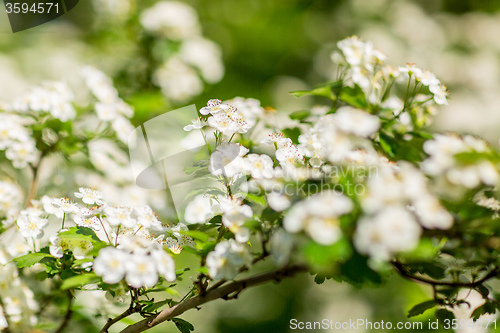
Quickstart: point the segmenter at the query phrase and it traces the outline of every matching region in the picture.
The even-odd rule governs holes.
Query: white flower
[[[74,194],[76,198],[81,198],[84,203],[87,204],[91,205],[95,204],[99,205],[103,204],[103,194],[99,191],[88,188],[79,188],[79,192]]]
[[[243,120],[247,123],[249,127],[253,127],[256,123],[258,118],[263,117],[264,111],[259,100],[251,98],[236,97],[232,99],[224,102],[232,106],[237,109],[239,113],[243,116]]]
[[[65,213],[70,213],[75,214],[79,213],[79,209],[75,203],[66,198],[60,197],[62,198],[56,198],[52,199],[52,205],[53,205],[59,208]]]
[[[200,78],[197,71],[183,62],[178,56],[170,56],[153,74],[153,82],[161,88],[163,94],[173,101],[180,102],[186,101],[199,94],[203,91],[203,82]]]
[[[268,155],[262,154],[263,155],[255,154],[248,154],[244,159],[245,165],[244,163],[244,168],[246,172],[250,173],[252,177],[256,179],[269,178],[273,178],[274,174],[273,164],[273,160]]]
[[[359,220],[354,237],[354,243],[359,252],[368,255],[377,260],[389,260],[393,254],[403,251],[409,251],[414,249],[418,244],[422,230],[412,214],[404,208],[400,206],[387,206],[374,216],[369,217],[365,216]]]
[[[267,201],[270,207],[274,210],[278,212],[284,211],[285,210],[290,207],[291,202],[289,198],[285,195],[276,192],[272,192],[267,194]]]
[[[303,152],[297,147],[292,145],[292,146],[277,149],[275,153],[276,158],[282,166],[294,166],[298,164],[303,164],[303,158],[304,160]]]
[[[447,105],[448,103],[446,96],[449,95],[445,86],[441,84],[434,84],[430,86],[429,85],[429,89],[434,95],[434,101],[438,104],[443,105]]]
[[[338,109],[333,116],[334,122],[338,128],[345,132],[354,134],[358,136],[368,137],[375,133],[380,127],[380,122],[378,117],[370,114],[368,112],[350,107],[349,106],[345,106]]]
[[[235,198],[219,197],[220,208],[222,212],[222,223],[234,234],[237,241],[241,243],[247,242],[250,236],[250,231],[246,228],[242,226],[246,221],[252,217],[253,212],[250,206],[246,205],[242,205],[241,200]]]
[[[167,253],[163,250],[152,251],[151,255],[156,267],[157,272],[164,277],[168,281],[173,283],[176,279],[175,268],[175,264],[173,258]]]
[[[19,227],[22,235],[26,238],[31,238],[38,239],[43,236],[43,229],[48,225],[48,220],[39,217],[39,216],[32,214],[26,215],[20,215],[17,220],[17,224]]]
[[[208,254],[206,261],[210,276],[215,279],[225,279],[230,280],[234,279],[239,272],[239,270],[245,266],[250,265],[252,258],[246,245],[237,242],[231,239],[232,240],[223,241],[216,245],[214,250]]]
[[[74,257],[77,259],[84,259],[87,255],[87,253],[93,249],[93,246],[91,241],[83,240],[85,241],[72,242],[70,245],[70,249],[73,253]]]
[[[213,200],[202,195],[198,195],[186,206],[184,219],[188,223],[202,223],[207,221],[213,217],[215,213],[213,207],[212,209],[213,204]]]
[[[148,287],[153,287],[158,281],[158,274],[154,262],[150,256],[142,254],[134,254],[129,256],[129,258],[125,264],[126,268],[126,274],[125,279],[127,283],[131,286],[135,288]]]
[[[185,234],[185,232],[189,231],[188,227],[184,224],[183,223],[179,223],[174,226],[171,230],[173,234],[177,239],[179,243],[181,246],[186,245],[193,245],[195,244],[192,238]]]
[[[128,207],[114,207],[110,206],[105,208],[106,218],[109,224],[115,227],[121,225],[127,228],[133,228],[137,226],[137,221],[131,216],[132,212],[132,208]]]
[[[422,84],[422,85],[427,86],[431,86],[440,85],[440,82],[433,73],[428,70],[424,70],[418,78]]]
[[[283,220],[283,226],[285,230],[292,233],[296,233],[305,230],[313,240],[323,245],[330,245],[336,242],[340,238],[342,233],[340,227],[339,217],[351,211],[353,207],[352,201],[344,195],[334,191],[325,191],[311,196],[306,200],[304,200],[294,205],[288,212]]]
[[[29,163],[35,162],[38,156],[38,152],[35,145],[34,141],[30,139],[24,142],[15,142],[10,145],[7,149],[5,153],[6,157],[13,162],[13,166],[17,168],[21,168],[25,167]]]
[[[151,208],[151,207],[146,205],[146,206],[137,207],[135,208],[135,212],[137,216],[137,222],[142,226],[149,229],[154,229],[158,231],[163,230],[162,225],[158,218]]]
[[[424,228],[431,229],[437,228],[438,229],[449,229],[453,224],[453,218],[451,214],[442,206],[437,198],[431,195],[426,195],[417,199],[413,204],[414,209],[420,223]]]
[[[170,39],[180,40],[199,35],[201,30],[196,11],[190,6],[181,2],[175,1],[160,1],[151,7],[143,11],[140,16],[140,22],[146,30],[162,35]]]
[[[96,216],[87,217],[80,215],[76,215],[74,218],[74,222],[79,226],[90,228],[96,231],[99,231],[101,227],[101,220]]]
[[[214,115],[221,112],[225,113],[228,112],[234,108],[232,106],[228,104],[222,103],[222,101],[218,99],[212,99],[207,102],[207,106],[204,107],[199,110],[200,114],[204,115],[208,115],[209,114]]]
[[[186,131],[191,131],[194,129],[200,129],[207,125],[205,121],[203,121],[199,118],[192,120],[192,124],[184,126],[183,130],[184,129]]]
[[[57,258],[62,258],[64,255],[64,251],[69,249],[70,245],[60,237],[59,236],[58,234],[53,234],[49,239],[50,242],[49,251],[51,255]],[[68,229],[63,229],[60,231],[65,231]]]
[[[109,284],[114,284],[120,282],[124,278],[125,272],[125,267],[126,263],[131,261],[130,256],[122,251],[113,247],[107,247],[100,250],[98,255],[94,262],[93,269],[96,275],[102,276],[103,281]]]
[[[217,147],[216,151],[211,154],[210,161],[208,168],[211,173],[216,176],[221,175],[228,177],[232,177],[243,171],[244,162],[242,158],[248,151],[248,149],[238,144],[232,144],[224,143]]]
[[[200,71],[203,78],[209,83],[215,83],[221,80],[224,74],[224,65],[222,61],[222,52],[220,46],[213,42],[204,38],[196,37],[183,42],[180,48],[179,53],[180,58],[185,62],[195,67]]]
[[[293,145],[291,139],[284,137],[284,134],[280,133],[271,133],[263,139],[262,138],[261,143],[266,144],[271,144],[275,143],[276,144],[278,149],[284,148],[286,147],[290,147]]]
[[[124,117],[120,116],[113,120],[111,124],[113,129],[115,132],[119,140],[127,144],[129,143],[129,137],[132,132],[133,132],[134,128],[128,119]]]
[[[41,198],[41,202],[43,206],[43,208],[48,214],[52,214],[61,219],[63,218],[64,214],[64,213],[60,207],[55,205],[54,202],[54,198],[51,198],[46,195],[45,195]]]

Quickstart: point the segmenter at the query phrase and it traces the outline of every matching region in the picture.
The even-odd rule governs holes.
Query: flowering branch
[[[291,266],[250,277],[239,281],[235,281],[220,287],[214,289],[210,289],[203,295],[196,296],[167,309],[164,310],[155,316],[149,317],[135,324],[131,325],[124,329],[121,333],[133,333],[142,332],[151,328],[163,322],[171,319],[180,315],[186,311],[197,307],[208,302],[218,299],[231,299],[236,297],[228,296],[234,293],[237,295],[246,288],[272,281],[278,281],[285,277],[290,277],[298,273],[307,271],[306,267],[302,266]]]

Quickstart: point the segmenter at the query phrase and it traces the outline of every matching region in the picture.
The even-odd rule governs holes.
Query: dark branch
[[[133,333],[142,332],[151,328],[163,322],[178,316],[186,311],[197,307],[211,301],[222,298],[230,298],[229,294],[237,295],[242,291],[247,288],[257,285],[276,280],[278,281],[282,278],[292,276],[298,273],[307,271],[307,268],[303,266],[291,266],[251,277],[238,281],[234,281],[221,286],[217,288],[208,289],[205,294],[196,296],[164,310],[155,316],[152,316],[125,328],[121,333]]]
[[[68,303],[66,313],[64,318],[60,325],[55,332],[56,333],[62,333],[69,323],[71,319],[73,312],[71,308],[72,307],[73,299],[74,299],[72,294],[70,293],[72,292],[68,292]]]
[[[448,286],[455,287],[474,288],[480,285],[488,280],[498,276],[500,272],[498,268],[492,270],[480,279],[472,282],[456,282],[438,281],[429,279],[424,277],[413,275],[406,270],[403,264],[393,261],[392,263],[395,268],[400,275],[405,278],[410,280],[420,282],[434,286]]]

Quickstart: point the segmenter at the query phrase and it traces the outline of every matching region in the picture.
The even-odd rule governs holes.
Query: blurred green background
[[[398,66],[410,62],[433,71],[450,89],[450,106],[441,109],[434,126],[440,130],[479,133],[497,145],[500,120],[500,1],[492,0],[266,0],[197,0],[183,1],[197,10],[204,36],[221,46],[226,75],[217,84],[206,84],[202,93],[186,101],[174,102],[165,97],[151,81],[152,72],[159,61],[151,54],[153,39],[141,32],[138,15],[157,1],[150,0],[81,0],[77,7],[62,18],[34,29],[12,34],[4,11],[0,11],[0,100],[8,101],[21,94],[30,86],[47,79],[74,80],[76,68],[84,64],[93,64],[112,76],[121,94],[137,111],[134,121],[138,124],[160,113],[193,103],[202,108],[210,98],[228,99],[239,96],[261,99],[263,105],[277,108],[278,112],[288,112],[312,106],[320,100],[292,98],[287,92],[311,87],[330,78],[333,70],[329,55],[338,40],[354,34],[373,41],[374,45],[389,57],[388,63]],[[324,319],[339,321],[363,319],[390,322],[407,321],[406,315],[409,308],[415,304],[430,298],[431,290],[394,276],[380,286],[359,290],[347,285],[327,280],[323,285],[315,285],[311,276],[304,275],[246,291],[236,300],[229,302],[219,300],[203,306],[201,311],[192,311],[180,316],[194,323],[197,332],[291,332],[289,322],[293,317],[300,321],[316,321]],[[175,325],[168,323],[154,330],[158,332],[176,332]],[[429,312],[413,319],[426,322],[433,314]],[[188,253],[180,257],[180,267],[191,260]],[[167,54],[172,50],[165,44]],[[89,305],[82,301],[82,308]]]

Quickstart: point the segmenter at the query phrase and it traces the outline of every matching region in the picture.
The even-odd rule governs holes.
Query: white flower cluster
[[[221,133],[228,137],[236,133],[245,134],[254,126],[264,113],[264,109],[260,106],[260,101],[252,98],[247,98],[237,97],[233,99],[223,102],[217,99],[208,100],[207,106],[200,109],[200,113],[203,117],[198,119],[194,119],[191,124],[184,127],[184,131],[190,131],[194,129],[200,129],[208,125],[212,129]]]
[[[485,141],[470,135],[466,135],[462,137],[452,134],[438,134],[431,140],[425,142],[423,148],[426,153],[431,156],[422,163],[422,168],[426,173],[435,177],[443,177],[446,182],[453,185],[461,185],[470,188],[474,188],[481,184],[493,186],[497,185],[499,178],[498,170],[493,162],[485,158],[474,159],[473,163],[462,162],[456,156],[460,154],[483,154],[487,155],[491,153],[491,149]]]
[[[30,288],[20,279],[16,265],[10,261],[14,258],[2,248],[0,248],[0,293],[3,305],[3,309],[0,305],[0,329],[4,329],[8,327],[14,329],[21,331],[27,331],[30,326],[37,324],[37,318],[35,314],[39,307]],[[6,316],[9,320],[7,323]]]
[[[381,106],[379,113],[389,118],[395,117],[395,127],[400,127],[401,132],[412,130],[416,126],[421,127],[429,124],[430,117],[434,112],[434,104],[447,104],[447,89],[430,71],[418,68],[413,63],[397,68],[384,64],[385,56],[373,47],[372,42],[364,41],[354,36],[341,41],[337,44],[341,52],[335,52],[331,53],[331,59],[340,66],[339,70],[344,74],[346,83],[350,81],[362,88],[370,104]],[[413,91],[418,93],[409,100],[402,101],[398,97],[388,94],[394,81],[407,84]]]
[[[19,168],[25,167],[28,163],[32,163],[36,161],[38,157],[38,152],[35,141],[31,136],[31,131],[26,127],[34,122],[32,118],[24,117],[14,114],[4,113],[0,113],[0,150],[5,150],[5,154],[8,159],[12,161],[14,167]]]
[[[340,216],[349,213],[353,208],[353,204],[351,200],[343,194],[331,190],[322,192],[313,195],[304,200],[297,203],[288,211],[283,220],[283,226],[285,230],[291,233],[296,233],[305,230],[310,237],[319,244],[330,245],[338,241],[342,234],[340,227]]]
[[[210,252],[207,257],[206,261],[210,276],[215,279],[222,279],[233,280],[243,267],[250,265],[252,261],[252,257],[248,249],[247,245],[239,243],[232,239],[218,243],[215,247],[214,251]]]
[[[87,86],[97,100],[95,104],[95,110],[99,120],[110,124],[120,140],[125,143],[128,143],[129,136],[133,129],[129,119],[133,116],[133,109],[120,98],[117,91],[109,77],[101,71],[90,66],[86,66],[80,71],[83,77]]]
[[[412,250],[418,245],[422,231],[422,227],[428,229],[449,229],[453,223],[453,217],[441,204],[437,197],[431,193],[428,187],[428,180],[422,172],[408,163],[401,163],[397,165],[382,160],[377,169],[377,173],[370,175],[367,184],[367,193],[362,199],[361,205],[365,214],[359,219],[354,238],[354,243],[359,251],[379,260],[387,260],[393,255],[400,252]]]
[[[380,124],[379,118],[365,111],[346,106],[340,108],[333,114],[329,114],[321,117],[316,124],[299,137],[299,147],[310,160],[311,165],[317,167],[322,165],[324,160],[333,163],[340,163],[351,160],[355,158],[354,154],[359,154],[360,149],[372,152],[371,144],[367,139],[379,130]]]
[[[143,11],[140,16],[140,21],[145,30],[159,37],[170,39],[180,44],[176,53],[166,59],[163,63],[154,73],[153,80],[161,88],[164,95],[176,102],[184,102],[201,93],[203,89],[203,80],[209,83],[215,83],[221,80],[224,74],[224,66],[222,60],[222,52],[219,46],[210,40],[201,37],[201,29],[195,9],[188,5],[177,1],[161,1]]]
[[[9,181],[0,181],[0,216],[5,218],[4,224],[9,224],[13,216],[18,213],[20,209],[20,205],[24,197],[22,192],[20,188],[15,184]]]
[[[135,288],[148,287],[153,287],[158,281],[158,275],[162,275],[167,281],[173,282],[176,278],[174,262],[171,256],[164,251],[160,244],[153,242],[149,242],[144,238],[134,235],[129,235],[122,239],[120,244],[116,248],[111,246],[100,250],[98,256],[94,262],[93,269],[96,274],[102,277],[104,282],[111,284],[119,283],[124,277],[129,285]]]
[[[50,113],[51,116],[64,122],[76,118],[76,113],[72,104],[74,99],[73,93],[64,82],[47,82],[40,87],[36,87],[22,97],[15,100],[10,107],[10,110],[20,113],[25,113],[32,112],[36,114],[41,114]]]

